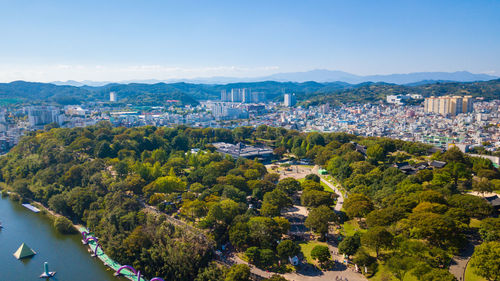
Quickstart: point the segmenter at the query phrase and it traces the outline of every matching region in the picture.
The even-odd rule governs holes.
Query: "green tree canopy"
[[[338,217],[336,215],[329,207],[323,205],[316,208],[312,209],[307,217],[305,222],[305,226],[311,229],[315,232],[321,235],[322,238],[327,234],[330,221],[331,222],[338,221]]]
[[[475,250],[471,260],[471,265],[475,267],[475,273],[485,278],[490,281],[496,281],[500,280],[500,242],[494,241],[492,242],[486,242],[475,248]]]
[[[379,255],[380,249],[387,248],[391,246],[393,238],[393,235],[389,232],[383,227],[378,226],[370,228],[367,232],[362,235],[361,240],[362,244],[376,251],[377,259]]]

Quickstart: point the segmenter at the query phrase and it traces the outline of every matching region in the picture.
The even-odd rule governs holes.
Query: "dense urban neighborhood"
[[[182,125],[199,128],[234,128],[242,126],[256,127],[263,125],[278,127],[306,132],[344,132],[364,136],[377,136],[426,143],[444,149],[451,144],[459,146],[463,152],[479,150],[483,154],[494,154],[500,147],[500,99],[483,100],[469,98],[464,110],[459,112],[437,105],[435,112],[423,105],[436,98],[423,98],[419,95],[405,96],[387,96],[386,100],[376,102],[352,103],[338,105],[328,104],[301,106],[293,94],[285,94],[282,101],[267,100],[265,94],[261,92],[254,93],[249,89],[232,89],[231,92],[221,91],[221,97],[216,100],[202,101],[197,105],[183,105],[177,100],[166,101],[171,105],[142,106],[120,102],[120,97],[114,92],[109,92],[109,102],[92,102],[74,105],[55,105],[3,104],[0,116],[0,149],[6,152],[18,142],[21,136],[29,132],[51,126],[68,128],[83,127],[102,121],[108,121],[115,126],[131,127],[142,126],[177,126]],[[498,160],[492,160],[496,165],[500,164]]]

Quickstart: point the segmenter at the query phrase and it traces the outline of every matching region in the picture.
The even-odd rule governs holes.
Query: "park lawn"
[[[479,228],[481,224],[481,221],[477,219],[473,218],[471,218],[470,222],[469,227],[474,228]]]
[[[313,258],[312,260],[311,253],[312,250],[315,246],[320,245],[327,246],[327,243],[323,242],[313,241],[308,241],[310,242],[305,242],[299,243],[302,252],[307,262],[311,264],[315,264],[315,260]]]
[[[379,281],[386,280],[397,281],[398,279],[394,277],[387,267],[385,265],[379,264],[378,267],[377,272],[374,276],[369,279],[371,281]],[[418,279],[409,272],[405,275],[405,277],[403,281],[418,281]],[[386,278],[389,277],[390,279]]]
[[[333,189],[328,186],[327,184],[322,181],[320,181],[321,185],[324,189],[324,191],[330,192],[331,193],[335,193]]]
[[[469,263],[466,269],[465,276],[465,280],[463,281],[485,281],[487,280],[480,276],[479,276],[474,273],[474,267],[472,267]]]
[[[356,220],[351,220],[344,222],[343,226],[344,228],[344,232],[346,233],[342,233],[346,236],[352,236],[358,231],[364,233],[362,232],[366,232],[366,230],[361,228]]]
[[[325,176],[321,176],[330,183],[334,185],[337,185],[338,190],[341,192],[344,197],[346,196],[346,192],[344,188],[339,184],[337,180],[335,180],[331,175],[327,175]]]

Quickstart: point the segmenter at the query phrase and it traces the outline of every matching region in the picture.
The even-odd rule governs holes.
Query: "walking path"
[[[337,198],[337,202],[335,207],[335,211],[341,211],[342,207],[343,207],[344,197],[342,193],[338,188],[337,185],[335,185],[326,180],[325,180],[323,176],[319,174],[319,166],[317,165],[310,171],[313,173],[317,174],[320,178],[323,183],[324,183],[334,191],[339,197]]]
[[[461,281],[465,280],[465,272],[468,264],[474,252],[475,247],[480,244],[479,241],[479,237],[477,237],[477,232],[469,237],[468,236],[469,242],[464,250],[460,252],[459,256],[454,256],[449,267],[449,271],[459,280]]]
[[[337,198],[337,202],[334,209],[336,210],[334,211],[341,211],[343,206],[344,198],[343,194],[338,190],[337,186],[336,186],[332,184],[328,181],[324,179],[324,178],[320,176],[322,182],[324,183],[332,189],[339,197]]]

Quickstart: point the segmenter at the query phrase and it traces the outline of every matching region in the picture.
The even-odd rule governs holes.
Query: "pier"
[[[23,204],[21,205],[35,213],[39,213],[40,211],[39,209],[31,205],[26,203],[27,204]]]

